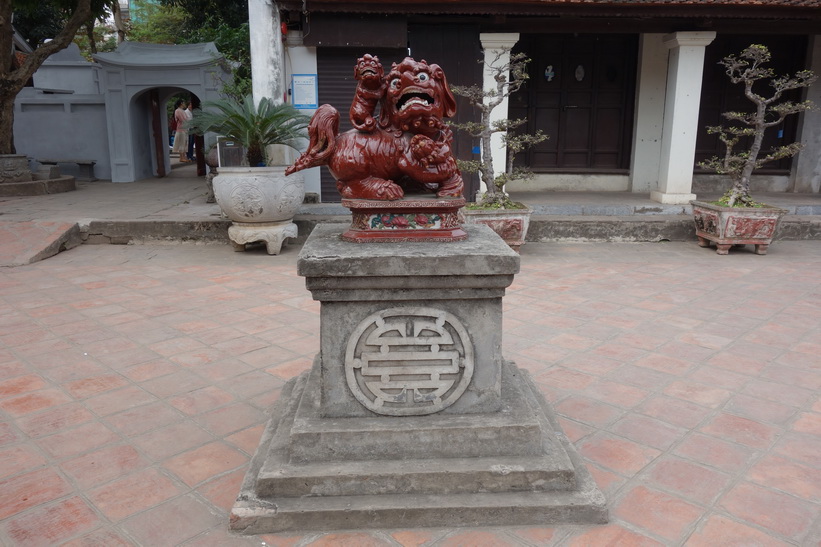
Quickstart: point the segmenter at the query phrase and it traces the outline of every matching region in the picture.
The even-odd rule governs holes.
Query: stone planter
[[[483,224],[488,226],[496,232],[510,247],[518,252],[519,248],[524,244],[533,210],[527,207],[523,209],[472,209],[464,208],[460,211],[464,214],[465,224]]]
[[[285,166],[272,167],[220,167],[218,173],[213,179],[214,194],[217,202],[225,215],[234,223],[229,229],[229,237],[237,251],[244,250],[247,243],[266,242],[268,254],[278,254],[285,239],[297,236],[297,227],[292,221],[304,198],[304,177],[299,173],[288,176],[284,175]]]
[[[702,201],[691,201],[699,246],[708,247],[712,241],[717,247],[717,254],[727,255],[731,246],[751,244],[755,246],[755,254],[765,255],[776,231],[780,219],[787,211],[776,207],[752,208],[745,208],[725,207]]]

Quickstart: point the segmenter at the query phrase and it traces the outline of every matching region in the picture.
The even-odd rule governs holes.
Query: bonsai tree
[[[808,87],[816,80],[816,76],[809,70],[798,71],[794,76],[776,76],[772,68],[765,66],[771,59],[771,54],[766,46],[754,44],[746,48],[738,55],[726,56],[719,64],[724,66],[731,82],[744,85],[744,96],[756,106],[754,112],[728,112],[722,114],[731,124],[707,127],[709,134],[716,134],[725,147],[725,155],[700,162],[699,166],[730,177],[733,187],[719,200],[718,204],[730,207],[761,207],[750,197],[750,182],[753,171],[766,163],[795,155],[804,147],[798,142],[776,147],[761,155],[763,138],[766,130],[782,123],[787,116],[812,109],[814,105],[811,101],[795,102],[788,100],[781,100],[785,93],[791,90]],[[751,138],[749,149],[736,151],[735,147],[742,138]],[[771,89],[769,96],[762,95],[761,80],[769,81]]]
[[[252,95],[248,95],[241,101],[231,98],[220,99],[216,101],[203,103],[203,109],[195,112],[191,125],[191,131],[196,134],[203,134],[207,132],[213,132],[235,140],[245,148],[248,166],[268,165],[267,145],[278,144],[296,148],[300,139],[306,138],[305,130],[310,118],[300,112],[290,104],[275,104],[269,97],[262,98],[256,107]]]
[[[516,154],[549,138],[540,130],[533,134],[514,133],[515,129],[526,123],[526,119],[506,119],[491,121],[491,114],[504,100],[517,91],[529,78],[526,69],[530,59],[523,53],[511,54],[508,47],[499,51],[491,62],[486,65],[493,76],[496,88],[485,90],[479,86],[452,86],[451,89],[454,94],[467,98],[471,104],[479,110],[480,118],[478,122],[454,123],[453,127],[465,131],[472,136],[480,138],[482,157],[480,161],[459,161],[460,169],[469,172],[479,172],[486,189],[478,204],[484,208],[520,208],[510,198],[505,189],[505,185],[512,180],[529,178],[534,175],[526,168],[513,168],[513,159]],[[507,149],[507,165],[504,173],[496,174],[492,155],[491,136],[496,133],[503,133],[502,140]],[[486,64],[482,58],[479,64]],[[507,62],[502,59],[508,57]]]

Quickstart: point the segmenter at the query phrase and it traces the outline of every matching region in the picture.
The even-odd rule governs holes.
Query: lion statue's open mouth
[[[408,89],[403,92],[397,103],[397,107],[400,112],[405,110],[405,109],[414,105],[420,105],[426,107],[435,103],[435,101],[433,97],[426,93]]]

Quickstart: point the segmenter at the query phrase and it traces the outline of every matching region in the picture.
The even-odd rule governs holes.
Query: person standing
[[[188,146],[187,129],[187,122],[188,118],[186,112],[187,103],[182,100],[178,100],[175,104],[175,108],[174,115],[177,127],[172,152],[179,154],[179,159],[181,163],[186,163],[190,161],[185,158]]]
[[[193,118],[193,101],[188,103],[188,107],[185,111],[187,118],[185,129],[188,136],[187,155],[187,159],[190,161],[194,161],[194,138],[190,134],[190,129],[191,121]]]

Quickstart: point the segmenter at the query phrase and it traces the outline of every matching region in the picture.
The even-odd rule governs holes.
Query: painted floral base
[[[750,244],[755,245],[755,254],[765,255],[774,236],[780,219],[789,211],[775,207],[753,208],[737,208],[725,207],[706,202],[696,201],[691,201],[699,246],[708,248],[712,242],[717,248],[717,254],[726,255],[733,246]]]
[[[486,224],[495,231],[510,247],[518,252],[519,248],[524,244],[529,226],[532,209],[527,208],[523,209],[463,209],[462,214],[464,215],[466,224]]]
[[[358,243],[369,242],[438,241],[442,242],[463,240],[468,237],[462,228],[458,216],[458,210],[465,205],[465,198],[440,198],[432,197],[413,197],[395,201],[352,199],[343,199],[341,204],[352,211],[352,223],[350,229],[342,234],[342,239]]]

